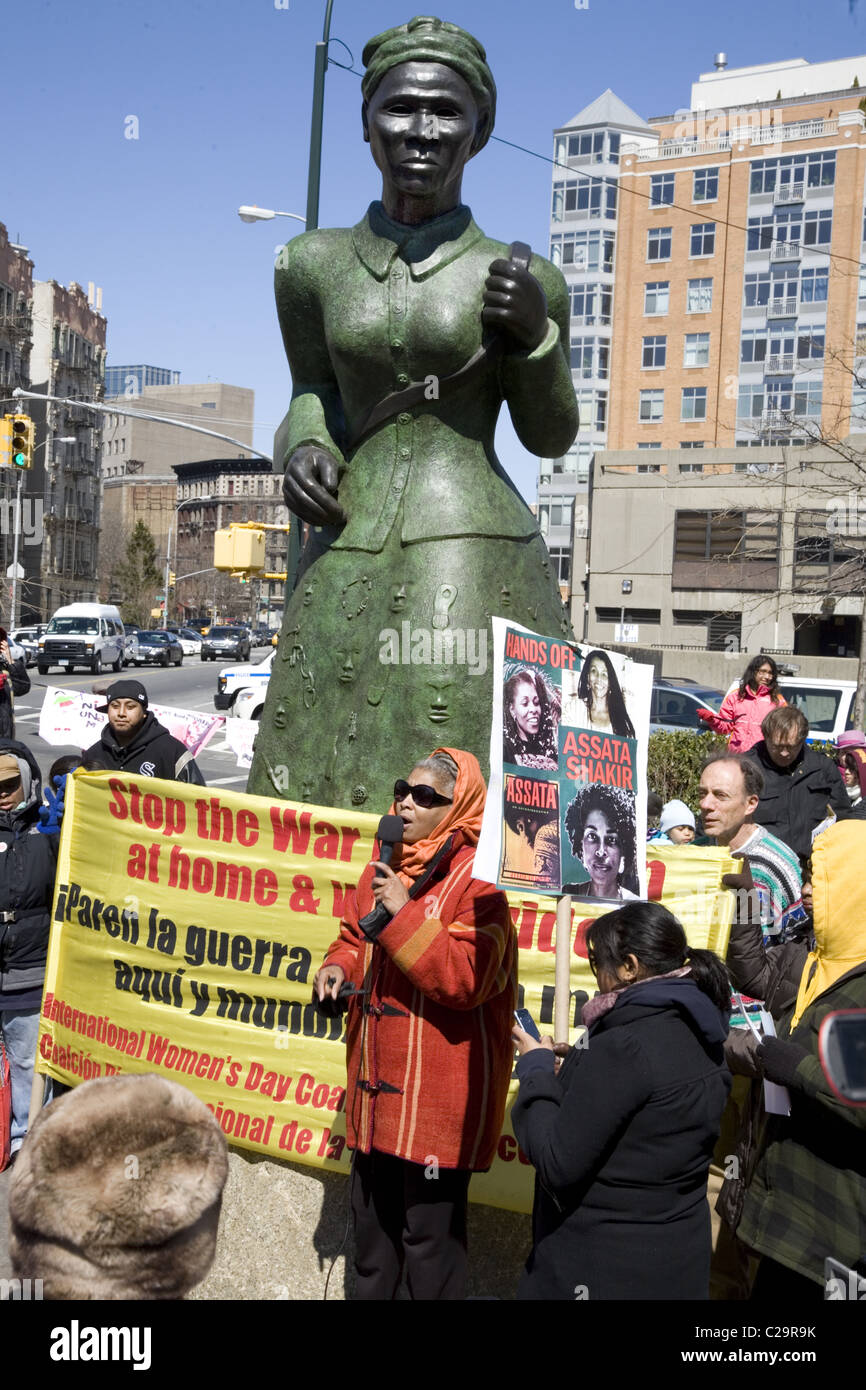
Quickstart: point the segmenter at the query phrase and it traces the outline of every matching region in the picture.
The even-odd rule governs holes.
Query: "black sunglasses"
[[[4,781],[0,785],[0,796],[11,793],[21,786],[21,776]]]
[[[416,806],[425,810],[436,805],[448,805],[453,804],[453,799],[443,796],[435,791],[431,786],[424,784],[410,785],[405,779],[398,779],[394,785],[394,802],[404,801],[410,794]]]

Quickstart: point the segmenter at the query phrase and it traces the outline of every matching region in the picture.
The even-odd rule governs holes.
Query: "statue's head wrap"
[[[362,83],[362,93],[365,106],[390,68],[409,62],[433,62],[442,64],[455,70],[469,86],[480,113],[488,116],[478,148],[486,144],[494,126],[496,101],[496,86],[482,45],[469,33],[455,24],[434,17],[421,16],[372,38],[365,46],[362,57],[366,70]]]

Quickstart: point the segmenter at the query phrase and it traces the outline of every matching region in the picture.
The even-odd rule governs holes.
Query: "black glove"
[[[774,1037],[766,1037],[762,1042],[755,1055],[766,1078],[781,1085],[788,1087],[796,1086],[795,1074],[799,1065],[810,1053],[804,1048],[792,1042]]]

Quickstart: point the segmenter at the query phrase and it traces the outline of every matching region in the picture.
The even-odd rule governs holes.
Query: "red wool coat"
[[[506,897],[491,885],[471,878],[475,847],[464,844],[458,830],[453,851],[445,855],[423,894],[400,909],[372,944],[358,928],[358,920],[376,905],[371,890],[373,864],[363,870],[355,899],[341,925],[340,937],[330,946],[324,964],[341,966],[350,982],[371,993],[351,998],[347,1018],[347,1130],[349,1147],[368,1153],[372,1148],[422,1165],[434,1159],[444,1168],[484,1171],[492,1163],[501,1129],[514,1059],[510,1036],[517,996],[517,948]]]

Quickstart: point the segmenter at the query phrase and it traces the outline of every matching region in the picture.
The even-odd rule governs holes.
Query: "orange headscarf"
[[[419,876],[453,833],[459,830],[464,844],[476,844],[479,837],[487,790],[478,761],[475,756],[464,750],[440,747],[432,752],[448,754],[457,764],[458,770],[453,796],[453,804],[447,809],[447,813],[430,836],[411,845],[401,845],[396,848],[392,867],[407,887]],[[395,814],[393,803],[389,811]]]

